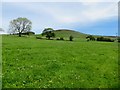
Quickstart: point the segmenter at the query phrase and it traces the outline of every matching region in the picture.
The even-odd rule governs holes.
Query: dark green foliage
[[[60,40],[58,37],[56,40]]]
[[[72,34],[69,38],[70,41],[73,41],[73,37]]]
[[[34,35],[35,33],[36,32],[29,31],[21,34],[24,35]]]
[[[64,38],[62,37],[58,38],[55,40],[64,40]]]
[[[95,38],[91,35],[90,35],[86,37],[87,41],[88,41],[90,40],[95,41]]]
[[[62,37],[60,37],[60,40],[64,40],[64,38]]]
[[[27,35],[35,35],[35,32],[30,31],[25,33],[27,33]]]
[[[37,36],[36,39],[43,39],[41,37]]]
[[[120,37],[117,38],[117,39],[120,44]]]
[[[109,38],[102,37],[98,37],[97,40],[98,41],[104,41],[109,42],[113,42],[115,41]]]
[[[53,29],[51,28],[45,28],[42,33],[42,37],[43,36],[45,35],[47,39],[50,39],[51,37],[55,37],[55,34]]]
[[[90,38],[86,38],[87,41],[90,41]]]

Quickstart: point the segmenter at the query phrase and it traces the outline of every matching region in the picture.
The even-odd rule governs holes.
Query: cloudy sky
[[[109,2],[106,0],[106,2],[98,0],[90,0],[93,2],[90,2],[87,0],[84,2],[80,0],[76,0],[76,2],[68,1],[70,2],[64,0],[64,2],[54,2],[54,0],[51,1],[53,2],[48,2],[45,0],[47,2],[41,2],[37,0],[33,0],[35,1],[33,3],[32,0],[28,2],[29,1],[23,2],[26,0],[23,0],[15,2],[15,0],[3,0],[2,5],[2,28],[7,31],[9,27],[9,23],[10,21],[19,17],[25,17],[32,21],[32,31],[33,31],[37,33],[41,33],[44,28],[50,27],[54,29],[68,29],[75,30],[80,32],[89,34],[106,35],[116,35],[116,34],[118,31],[118,0],[109,0]],[[0,18],[1,20],[1,16],[0,14]]]

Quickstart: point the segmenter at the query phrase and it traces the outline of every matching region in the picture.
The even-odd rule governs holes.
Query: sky
[[[117,0],[110,0],[105,2],[101,0],[91,0],[92,2],[85,0],[84,2],[80,0],[76,0],[76,2],[74,1],[75,2],[65,0],[63,0],[67,2],[59,2],[61,1],[56,2],[53,0],[50,2],[49,2],[45,0],[47,2],[41,2],[37,0],[32,1],[32,0],[28,2],[29,1],[24,2],[23,0],[14,1],[16,0],[3,0],[2,5],[2,10],[1,8],[0,11],[2,11],[2,16],[0,13],[0,20],[2,20],[2,24],[0,27],[1,27],[7,32],[9,28],[9,23],[10,21],[19,17],[25,17],[32,21],[32,30],[30,31],[33,31],[38,34],[42,32],[44,29],[49,27],[55,29],[55,30],[60,29],[68,29],[77,31],[88,34],[99,35],[107,35],[111,36],[116,35],[117,32],[118,34],[118,4]]]

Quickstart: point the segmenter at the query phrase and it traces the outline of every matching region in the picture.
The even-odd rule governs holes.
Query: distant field
[[[7,36],[3,36],[2,39],[2,63],[3,75],[2,82],[3,88],[28,88],[26,87],[33,88],[117,88],[118,86],[118,46],[116,42],[102,42],[92,41],[88,42],[87,43],[85,39],[74,38],[74,41],[71,42],[69,41],[45,40],[38,40],[34,37],[27,37]]]

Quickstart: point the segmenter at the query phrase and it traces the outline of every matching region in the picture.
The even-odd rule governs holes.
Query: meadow
[[[117,88],[118,86],[118,43],[116,42],[102,42],[92,41],[88,42],[84,39],[74,38],[74,41],[67,41],[47,40],[37,39],[33,36],[27,37],[21,37],[9,35],[3,35],[2,38],[2,74],[3,72],[2,81],[2,87],[5,88]]]

